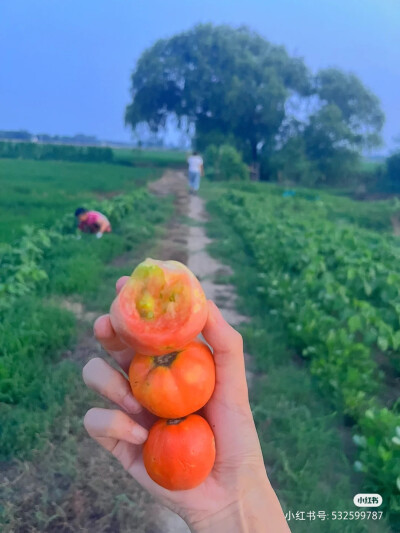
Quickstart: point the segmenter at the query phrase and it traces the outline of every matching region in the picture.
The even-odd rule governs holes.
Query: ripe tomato
[[[161,419],[156,422],[150,430],[148,438],[143,447],[143,456],[144,464],[149,475],[156,483],[169,490],[186,490],[196,487],[204,481],[212,470],[215,459],[215,439],[212,431],[205,419],[198,415],[192,414],[185,418],[172,420]]]
[[[193,341],[180,350],[165,355],[152,357],[136,353],[129,368],[129,378],[133,394],[140,403],[150,411],[161,418],[180,418],[196,411],[205,405],[213,393],[215,382],[215,366],[211,352],[206,345],[198,341]]]
[[[111,321],[115,330],[126,343],[140,353],[147,355],[163,355],[181,349],[198,335],[204,327],[207,317],[208,309],[205,295],[199,282],[192,272],[184,265],[175,261],[160,261],[147,259],[137,267],[112,304],[110,312]]]

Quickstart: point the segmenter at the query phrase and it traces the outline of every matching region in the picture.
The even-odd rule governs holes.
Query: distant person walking
[[[95,211],[90,211],[82,207],[80,207],[75,211],[75,215],[78,220],[78,227],[82,232],[89,233],[95,233],[97,238],[100,238],[104,235],[102,234],[111,232],[111,225],[109,221],[106,216],[99,212]]]
[[[197,151],[193,151],[192,155],[189,156],[187,161],[188,163],[188,170],[189,192],[191,194],[196,194],[199,189],[201,176],[205,175],[204,174],[204,166],[202,156],[198,155]]]

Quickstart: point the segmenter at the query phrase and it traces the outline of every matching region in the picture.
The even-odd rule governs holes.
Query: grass
[[[76,163],[60,161],[44,161],[0,159],[0,183],[2,193],[0,197],[0,242],[12,242],[20,236],[24,225],[42,226],[47,227],[52,225],[56,219],[69,211],[74,212],[77,207],[91,200],[98,200],[119,193],[129,191],[151,179],[160,176],[160,171],[153,168],[133,168],[103,163]]]
[[[0,360],[0,459],[5,460],[11,457],[20,457],[44,445],[48,438],[52,421],[61,415],[63,402],[75,375],[75,370],[71,364],[66,361],[60,361],[61,350],[72,341],[75,335],[75,320],[71,313],[48,303],[37,297],[32,297],[23,301],[23,307],[14,307],[2,320],[0,331],[0,344],[3,350]]]
[[[253,355],[253,369],[257,374],[251,396],[252,406],[268,472],[285,511],[354,511],[353,496],[360,492],[361,478],[352,468],[354,449],[343,419],[333,411],[320,393],[318,385],[310,375],[307,367],[288,346],[284,325],[279,318],[266,310],[253,287],[257,271],[243,241],[218,214],[218,194],[224,186],[205,186],[205,196],[215,199],[208,204],[212,217],[208,227],[208,234],[215,240],[210,249],[213,254],[232,266],[234,273],[231,281],[236,287],[239,295],[238,309],[252,318],[251,322],[242,329],[246,351]],[[390,528],[383,522],[324,522],[290,521],[292,531],[298,533],[319,532],[340,533],[367,532],[387,532]]]

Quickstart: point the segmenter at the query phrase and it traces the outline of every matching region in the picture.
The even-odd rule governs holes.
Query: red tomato
[[[215,439],[212,431],[205,419],[198,415],[192,414],[185,418],[172,420],[161,419],[156,422],[150,430],[148,438],[143,447],[143,456],[144,464],[149,475],[156,483],[169,490],[188,490],[200,485],[207,477],[212,470],[215,460]]]
[[[193,341],[181,350],[162,356],[151,357],[140,354],[135,354],[129,369],[129,378],[133,394],[140,403],[150,411],[161,418],[180,418],[196,411],[205,405],[212,395],[215,384],[215,367],[213,357],[208,347],[200,341]]]

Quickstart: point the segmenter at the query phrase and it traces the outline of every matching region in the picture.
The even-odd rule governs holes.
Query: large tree
[[[273,45],[255,33],[244,27],[236,29],[226,26],[215,26],[208,24],[199,26],[168,39],[160,40],[142,54],[132,75],[132,102],[126,109],[126,122],[134,128],[145,122],[154,132],[162,129],[171,115],[176,115],[180,124],[195,125],[197,144],[204,145],[211,138],[221,140],[231,139],[243,152],[248,159],[256,160],[261,146],[273,147],[285,114],[285,101],[294,94],[306,96],[311,92],[311,77],[302,59],[289,57],[284,47]]]

